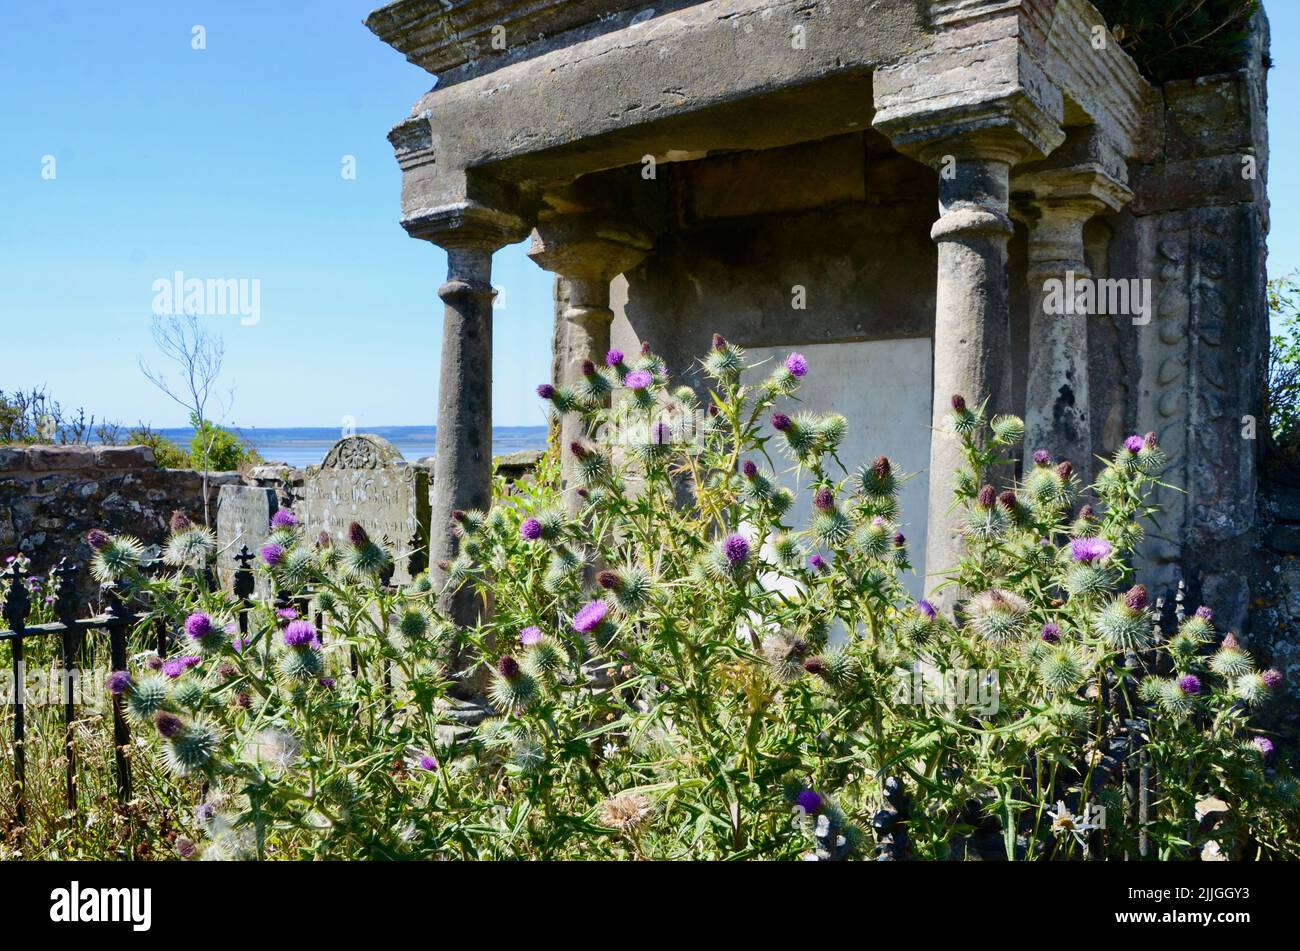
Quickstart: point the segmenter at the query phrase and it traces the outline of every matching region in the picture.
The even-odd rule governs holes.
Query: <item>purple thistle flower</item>
[[[821,511],[825,511],[834,507],[835,503],[833,491],[826,487],[821,487],[814,493],[813,502],[814,507]]]
[[[1186,674],[1178,679],[1177,684],[1180,690],[1184,693],[1190,695],[1200,694],[1201,688],[1201,683],[1198,677],[1192,674]]]
[[[259,553],[264,562],[271,567],[277,566],[283,559],[285,555],[285,549],[279,544],[272,543],[263,546],[259,549]]]
[[[318,684],[323,688],[329,689],[334,687],[336,683],[335,678],[329,677],[322,677],[318,679]]]
[[[1053,623],[1047,623],[1042,626],[1040,634],[1041,640],[1047,643],[1052,644],[1058,643],[1060,639],[1060,630],[1059,626]]]
[[[622,585],[622,577],[616,572],[609,569],[604,569],[597,573],[596,580],[599,586],[606,590],[619,590]]]
[[[961,394],[956,394],[951,397],[951,405],[953,410],[958,413],[963,413],[967,411],[967,404],[965,399]]]
[[[106,681],[106,686],[110,694],[115,696],[120,695],[128,690],[132,685],[132,679],[128,671],[122,670],[110,672]]]
[[[776,430],[783,432],[789,431],[793,425],[793,421],[786,413],[776,412],[771,415],[771,423]]]
[[[251,639],[240,637],[236,637],[232,642],[232,647],[236,653],[242,653],[242,651],[249,643]]]
[[[288,509],[279,509],[272,515],[269,526],[273,529],[292,529],[298,527],[299,523],[298,520],[292,511]]]
[[[1267,738],[1262,736],[1257,736],[1252,740],[1252,744],[1262,757],[1267,758],[1273,754],[1275,749],[1273,742]]]
[[[917,609],[928,619],[934,619],[938,612],[928,600],[922,599],[917,602]]]
[[[162,667],[162,659],[155,655],[147,658],[145,662],[146,666],[150,669],[156,671],[160,670]]]
[[[992,485],[985,484],[978,492],[977,497],[977,504],[983,509],[987,510],[993,508],[996,498],[996,494]]]
[[[280,608],[275,611],[276,617],[281,620],[288,621],[292,621],[298,617],[298,612],[296,608],[290,607]]]
[[[745,460],[742,464],[742,472],[746,479],[752,479],[756,477],[758,473],[758,466],[751,460]]]
[[[436,758],[428,754],[423,754],[419,760],[419,767],[426,771],[433,771],[437,769],[438,765]]]
[[[1124,446],[1127,451],[1134,454],[1140,451],[1144,445],[1144,441],[1142,437],[1137,435],[1133,435],[1125,439]]]
[[[530,626],[520,630],[519,639],[521,645],[526,647],[536,645],[542,638],[542,632],[537,626]]]
[[[726,347],[727,344],[725,338],[720,334],[716,332],[712,334],[712,350],[720,350]]]
[[[1266,687],[1273,689],[1277,688],[1283,681],[1283,675],[1276,669],[1270,668],[1262,673],[1261,678]]]
[[[109,544],[111,540],[109,535],[105,532],[99,529],[92,529],[86,533],[85,539],[89,547],[94,551],[99,552],[104,550]]]
[[[534,517],[528,517],[520,524],[520,533],[523,538],[530,541],[534,541],[541,537],[542,531],[542,526],[539,520]]]
[[[176,846],[177,854],[183,859],[191,859],[197,852],[197,847],[194,842],[185,837],[181,837],[176,840]]]
[[[175,739],[183,733],[185,725],[183,720],[176,714],[166,711],[158,711],[155,716],[154,721],[157,732],[166,739]]]
[[[360,548],[368,544],[370,540],[368,534],[362,525],[357,522],[351,522],[347,529],[346,536],[350,544],[356,548]]]
[[[1067,460],[1058,464],[1055,470],[1058,477],[1064,480],[1068,480],[1071,476],[1073,472],[1073,463]]]
[[[292,648],[297,648],[313,646],[318,643],[316,627],[312,623],[303,620],[292,621],[285,629],[284,638],[285,645]]]
[[[1213,621],[1213,611],[1210,607],[1202,605],[1197,608],[1195,612],[1195,616],[1207,622]]]
[[[200,640],[210,635],[215,629],[211,617],[204,613],[195,613],[188,616],[184,623],[184,627],[188,636],[195,640]]]
[[[608,605],[603,601],[590,601],[580,609],[573,617],[572,624],[575,630],[580,633],[589,633],[604,621],[608,610]]]
[[[1141,585],[1135,585],[1126,592],[1123,598],[1125,605],[1131,610],[1135,612],[1140,612],[1146,609],[1148,601],[1148,594],[1146,588]]]
[[[548,400],[552,399],[555,395],[555,387],[549,383],[543,383],[538,386],[536,390],[538,396],[543,399]]]
[[[201,663],[201,657],[190,655],[171,658],[163,662],[161,666],[162,673],[168,677],[174,679],[180,676],[188,669]]]
[[[823,804],[823,797],[816,792],[810,789],[803,789],[796,795],[796,804],[802,809],[805,814],[812,815],[816,814],[821,811]]]
[[[816,676],[819,676],[825,673],[827,669],[827,665],[824,659],[820,655],[806,659],[803,665],[805,671]]]
[[[179,510],[173,510],[169,518],[169,528],[172,533],[180,533],[191,529],[192,523],[188,516],[183,512]]]
[[[1050,453],[1044,449],[1038,449],[1033,454],[1033,460],[1036,465],[1041,466],[1046,466],[1050,464],[1051,458]]]
[[[501,658],[497,664],[497,669],[500,675],[507,681],[513,681],[519,677],[521,670],[519,663],[513,657],[506,655]]]
[[[893,538],[893,542],[896,548],[901,548],[905,546],[906,542],[906,536],[901,532],[895,532]]]
[[[998,501],[1001,506],[1011,512],[1015,512],[1018,507],[1018,500],[1014,491],[1010,490],[1006,490],[998,496]]]
[[[724,540],[722,550],[728,562],[733,566],[743,564],[749,556],[750,548],[748,540],[742,535],[738,533],[733,533]]]
[[[797,352],[793,352],[787,356],[784,364],[785,368],[796,378],[802,378],[808,373],[808,365],[804,356]]]
[[[651,385],[653,378],[651,374],[645,370],[635,370],[628,373],[624,379],[624,383],[627,388],[634,390],[642,390],[647,388]]]
[[[1106,540],[1098,538],[1080,538],[1072,541],[1070,547],[1071,557],[1074,561],[1089,564],[1104,558],[1111,553],[1111,545]]]
[[[618,349],[610,349],[606,355],[605,361],[607,366],[614,367],[622,363],[624,359],[624,352]]]
[[[820,570],[825,567],[825,560],[822,555],[814,553],[809,559],[809,565],[815,571]]]

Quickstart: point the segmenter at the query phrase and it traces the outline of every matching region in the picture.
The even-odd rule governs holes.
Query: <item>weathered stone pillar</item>
[[[458,546],[450,513],[456,509],[488,509],[491,502],[492,443],[492,311],[491,260],[494,250],[521,238],[527,229],[517,217],[473,204],[466,204],[422,220],[418,235],[446,249],[448,261],[447,280],[437,291],[445,304],[430,531],[430,563],[435,583],[441,585],[446,575],[438,564],[455,558]],[[473,592],[463,591],[454,598],[444,597],[441,606],[458,624],[472,623],[476,614]]]
[[[957,472],[964,464],[960,442],[948,424],[952,396],[961,394],[973,407],[986,399],[988,415],[1010,411],[1010,335],[1006,246],[1013,229],[1008,213],[1010,168],[1036,150],[1017,130],[1006,126],[966,133],[926,143],[916,155],[939,171],[939,217],[930,232],[938,247],[933,393],[926,564],[927,588],[940,583],[943,574],[958,563],[961,553],[960,523],[952,509]],[[955,595],[950,588],[936,597],[950,603]]]
[[[587,359],[602,367],[609,348],[613,312],[610,306],[610,283],[613,278],[638,264],[651,249],[650,239],[636,228],[612,225],[593,215],[560,215],[539,223],[533,233],[529,257],[542,267],[557,274],[561,283],[557,296],[568,303],[556,316],[555,364],[559,372],[556,384],[571,385],[581,378],[581,364]],[[566,414],[561,421],[561,447],[565,447],[562,458],[566,475],[573,461],[566,448],[584,433],[576,414]],[[571,509],[576,506],[576,498],[566,491],[566,501]]]
[[[1084,226],[1094,216],[1119,210],[1132,196],[1127,187],[1096,166],[1078,166],[1037,171],[1015,178],[1015,192],[1029,195],[1017,209],[1028,225],[1028,279],[1030,292],[1029,345],[1024,444],[1027,454],[1043,448],[1057,461],[1070,459],[1085,482],[1093,471],[1088,364],[1088,313],[1082,312],[1076,291],[1092,278],[1084,253]]]

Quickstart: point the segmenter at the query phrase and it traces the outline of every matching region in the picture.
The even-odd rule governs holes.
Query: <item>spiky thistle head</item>
[[[990,428],[994,443],[1001,445],[1011,445],[1019,443],[1024,437],[1024,421],[1016,416],[1008,414],[995,416],[990,422]]]
[[[192,526],[187,523],[187,527],[171,535],[164,548],[162,555],[164,562],[174,567],[187,568],[201,568],[207,564],[216,547],[216,537],[208,530]]]
[[[714,333],[713,338],[713,346],[703,361],[703,366],[706,373],[715,379],[722,380],[731,379],[738,375],[743,368],[744,350],[727,342],[721,335]]]
[[[879,455],[869,466],[865,465],[858,471],[858,480],[863,493],[869,497],[893,496],[898,491],[898,479],[887,456]]]
[[[1136,586],[1127,592],[1111,600],[1094,613],[1093,625],[1108,647],[1113,650],[1144,650],[1150,645],[1152,636],[1152,622],[1146,609],[1146,591],[1140,586]]]
[[[1074,644],[1058,642],[1052,645],[1044,654],[1038,664],[1038,674],[1043,683],[1052,690],[1061,691],[1074,690],[1086,677],[1086,664],[1082,654]]]
[[[534,676],[526,671],[513,657],[506,655],[499,660],[495,667],[493,681],[489,691],[494,705],[503,710],[522,710],[531,705],[538,697],[538,684]]]
[[[96,538],[92,546],[95,552],[92,562],[92,575],[102,583],[116,581],[128,572],[138,569],[144,556],[144,547],[137,539],[129,535],[109,536],[101,532],[102,538]]]
[[[209,766],[220,745],[220,733],[212,722],[202,717],[197,717],[183,724],[177,735],[167,737],[163,749],[165,765],[174,775],[185,776]]]
[[[1028,609],[1028,603],[1020,596],[1004,589],[990,589],[976,595],[967,604],[968,623],[983,639],[994,645],[1002,645],[1023,635]]]

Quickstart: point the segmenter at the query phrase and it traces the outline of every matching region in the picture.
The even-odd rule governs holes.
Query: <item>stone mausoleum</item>
[[[933,426],[957,393],[1027,419],[1026,445],[1072,461],[1084,480],[1128,434],[1154,431],[1172,459],[1161,528],[1147,540],[1148,581],[1164,589],[1182,578],[1232,628],[1246,616],[1255,535],[1258,441],[1267,348],[1265,277],[1267,24],[1257,14],[1247,55],[1235,70],[1156,86],[1146,80],[1087,0],[397,0],[369,15],[369,29],[438,79],[389,135],[403,172],[402,227],[447,251],[431,561],[454,551],[447,510],[488,505],[491,458],[492,253],[531,235],[531,258],[555,275],[555,377],[568,379],[580,359],[649,342],[687,380],[714,331],[760,355],[802,350],[814,367],[802,394],[810,408],[842,411],[855,427],[847,449],[856,463],[884,451],[917,476],[903,499],[908,535],[931,575],[953,563],[957,542],[947,514],[957,446]],[[1090,313],[1060,313],[1062,299],[1080,302]]]

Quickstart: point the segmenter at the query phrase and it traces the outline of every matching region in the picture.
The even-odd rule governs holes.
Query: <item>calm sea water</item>
[[[320,463],[328,451],[342,436],[338,427],[320,428],[243,428],[236,430],[269,462],[282,462],[297,467]],[[375,427],[359,427],[358,431],[378,435],[393,443],[407,461],[411,462],[434,454],[436,428],[431,426],[379,426]],[[547,429],[543,426],[494,427],[492,449],[495,456],[521,450],[540,450],[545,448]],[[194,431],[189,428],[159,429],[166,437],[179,444],[188,446]]]

